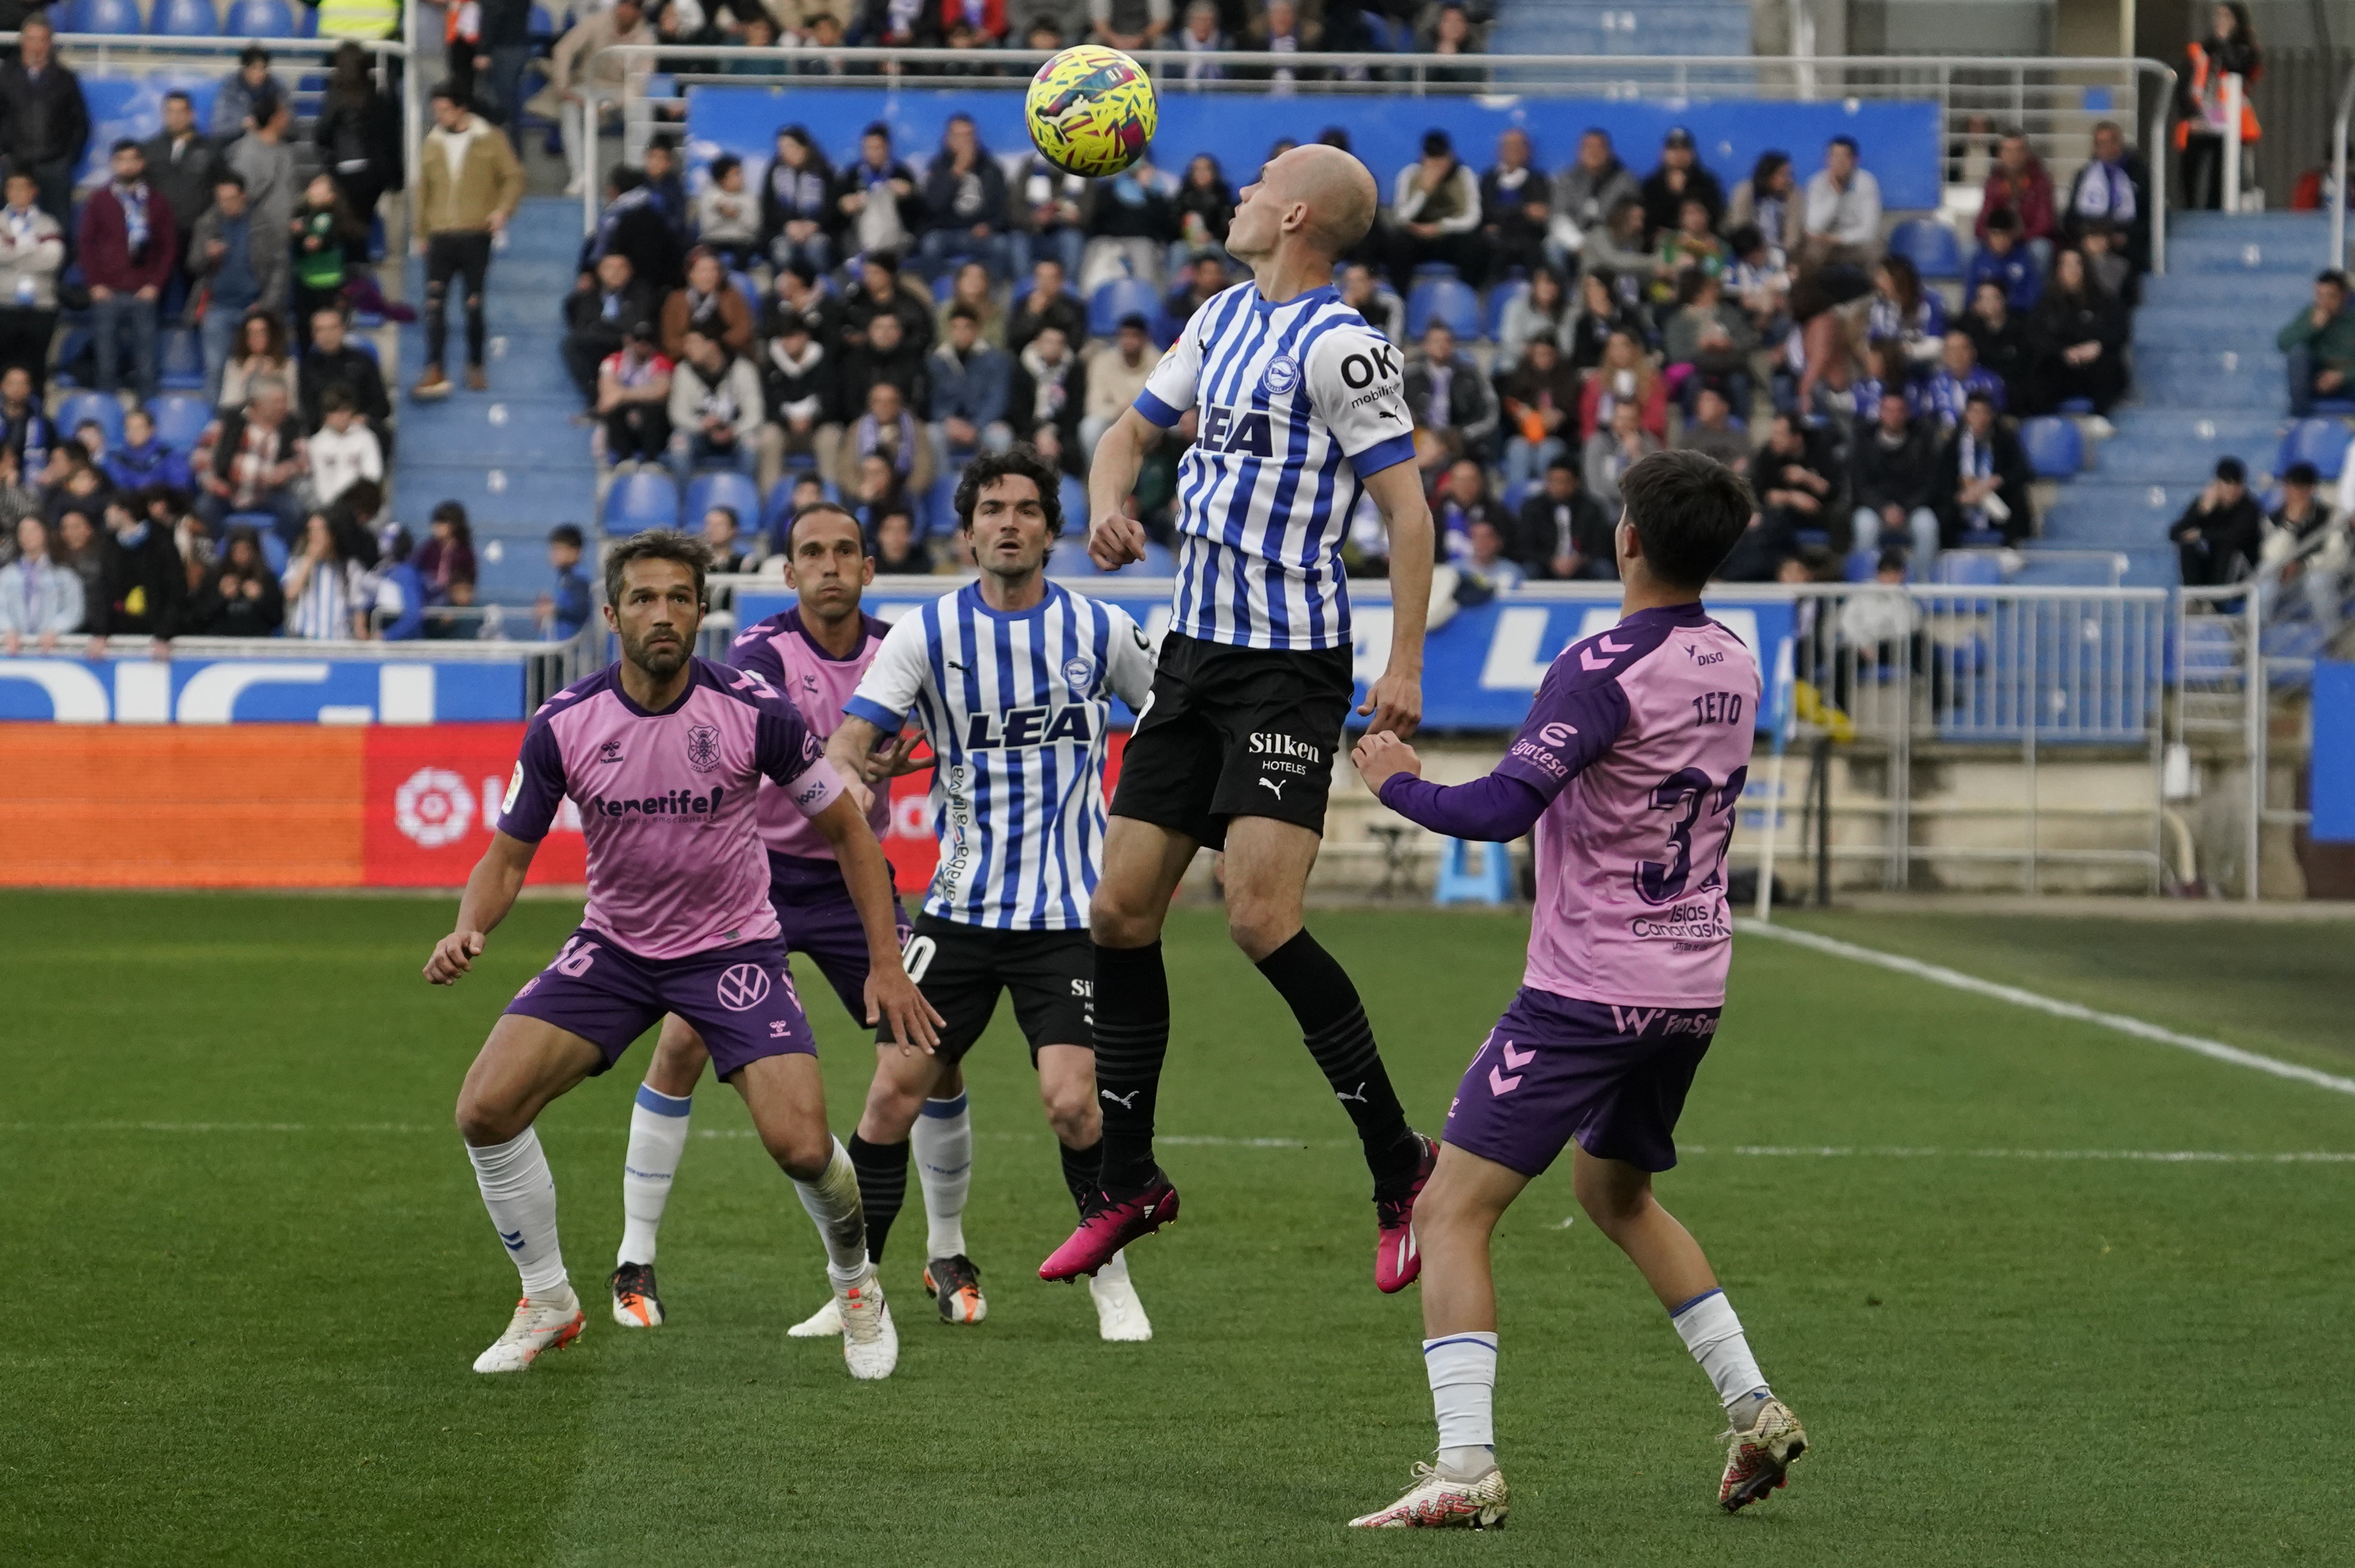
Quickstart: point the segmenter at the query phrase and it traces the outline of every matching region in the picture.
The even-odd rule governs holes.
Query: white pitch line
[[[2112,1013],[1963,973],[1954,969],[1813,933],[1743,918],[1734,922],[1738,930],[1886,969],[1935,983],[2189,1051],[2219,1061],[2348,1095],[2355,1095],[2355,1078],[2340,1076],[2202,1037],[2181,1033],[2130,1016]]]
[[[2355,1151],[2299,1151],[2271,1153],[2199,1150],[2064,1150],[1976,1149],[1949,1150],[1932,1148],[1886,1147],[1805,1147],[1739,1146],[1724,1150],[1684,1144],[1678,1149],[1680,1155],[1782,1158],[1998,1159],[2050,1161],[2113,1161],[2162,1163],[2289,1164],[2355,1164]]]

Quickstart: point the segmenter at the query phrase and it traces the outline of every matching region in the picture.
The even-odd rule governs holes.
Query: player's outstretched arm
[[[856,808],[862,815],[871,803],[871,789],[878,772],[877,747],[885,737],[885,732],[869,720],[852,714],[845,716],[826,743],[826,758],[844,782],[846,791],[853,797]]]
[[[1434,550],[1434,523],[1419,482],[1417,464],[1399,462],[1376,472],[1364,482],[1382,517],[1388,533],[1393,613],[1389,656],[1385,671],[1369,687],[1368,697],[1357,711],[1371,716],[1368,730],[1409,739],[1418,729],[1423,710],[1422,673]]]
[[[451,985],[471,970],[472,963],[484,950],[486,936],[509,913],[523,885],[538,846],[499,831],[471,874],[463,895],[455,928],[438,942],[422,972],[433,985]]]
[[[1102,569],[1110,571],[1143,558],[1146,535],[1141,523],[1126,514],[1125,503],[1135,488],[1144,458],[1161,432],[1133,407],[1125,410],[1099,440],[1091,466],[1089,490],[1091,522],[1088,542],[1089,557]]]
[[[888,1023],[894,1038],[904,1047],[931,1053],[936,1046],[941,1018],[905,972],[898,942],[895,899],[890,865],[861,810],[847,790],[809,820],[831,843],[865,931],[871,956],[865,990],[868,1024]]]
[[[1366,783],[1384,805],[1430,831],[1469,841],[1508,842],[1528,833],[1547,805],[1550,797],[1523,779],[1498,771],[1455,788],[1432,785],[1421,779],[1421,760],[1412,747],[1393,735],[1370,730],[1354,749],[1353,759]]]

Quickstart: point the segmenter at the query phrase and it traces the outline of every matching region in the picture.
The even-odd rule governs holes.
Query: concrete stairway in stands
[[[2134,398],[2113,413],[2115,435],[2099,445],[2094,466],[2066,485],[2045,516],[2041,544],[2050,548],[2118,549],[2130,558],[2130,584],[2173,584],[2178,568],[2165,531],[2210,479],[2216,460],[2229,453],[2244,461],[2255,483],[2270,471],[2280,433],[2287,425],[2284,359],[2274,344],[2276,333],[2294,310],[2310,298],[2312,277],[2323,263],[2328,234],[2321,215],[2283,213],[2236,217],[2210,214],[2176,215],[2170,221],[2168,276],[2147,278],[2134,323]]]
[[[549,584],[544,539],[552,525],[570,521],[595,537],[595,482],[588,428],[570,422],[580,404],[560,363],[561,304],[570,289],[581,230],[579,201],[544,196],[525,201],[490,267],[487,291],[489,393],[458,391],[437,404],[420,404],[400,395],[400,437],[395,468],[395,514],[422,539],[430,510],[444,499],[464,503],[473,525],[484,601],[527,606]],[[446,353],[453,380],[464,375],[463,313],[453,305]],[[399,363],[412,382],[424,358],[420,329],[403,328]],[[421,305],[424,297],[423,262],[410,259],[408,298]]]

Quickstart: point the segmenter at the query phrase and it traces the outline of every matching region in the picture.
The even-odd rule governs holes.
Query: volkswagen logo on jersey
[[[719,760],[719,732],[716,726],[709,725],[695,725],[687,729],[685,739],[686,755],[690,767],[699,771],[711,771]]]
[[[1084,699],[1093,680],[1096,668],[1089,659],[1075,656],[1066,661],[1061,667],[1061,673],[1074,698]]]
[[[722,974],[717,984],[717,998],[723,1007],[734,1012],[746,1012],[758,1005],[769,993],[771,981],[764,969],[756,964],[733,965]]]
[[[1296,359],[1289,355],[1280,355],[1271,361],[1263,376],[1262,388],[1272,397],[1284,396],[1296,389],[1302,379],[1300,366]]]

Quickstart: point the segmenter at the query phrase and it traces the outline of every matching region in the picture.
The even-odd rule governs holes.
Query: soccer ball
[[[1061,50],[1039,69],[1028,87],[1025,108],[1027,128],[1036,149],[1048,163],[1067,173],[1088,178],[1110,177],[1124,171],[1142,157],[1158,124],[1156,94],[1143,68],[1123,52],[1098,46],[1080,46]]]

